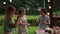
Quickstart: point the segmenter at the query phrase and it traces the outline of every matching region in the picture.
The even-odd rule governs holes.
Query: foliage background
[[[12,3],[9,2],[9,0],[0,0],[0,14],[4,14],[5,8],[8,4],[11,4],[15,6],[17,10],[16,13],[18,12],[20,6],[21,7],[25,7],[26,11],[27,9],[27,14],[30,15],[38,15],[39,14],[37,10],[35,10],[39,7],[44,7],[44,0],[12,0]],[[55,12],[60,10],[60,0],[53,0],[54,11],[53,9],[54,13]],[[49,12],[48,6],[49,6],[48,0],[45,0],[45,7],[48,12]],[[4,6],[3,2],[7,2],[6,3]]]

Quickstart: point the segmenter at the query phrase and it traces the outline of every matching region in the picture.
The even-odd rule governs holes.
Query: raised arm
[[[15,28],[16,28],[18,21],[19,17],[17,17],[17,19],[15,23],[10,25]]]

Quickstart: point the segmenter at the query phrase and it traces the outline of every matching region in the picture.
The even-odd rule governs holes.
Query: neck
[[[20,17],[23,17],[25,15],[20,15]]]
[[[41,15],[44,17],[46,15]]]

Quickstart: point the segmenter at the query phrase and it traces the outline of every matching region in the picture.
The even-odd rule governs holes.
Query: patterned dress
[[[4,30],[3,34],[14,34],[14,32],[15,28],[11,27],[10,24],[15,24],[14,20],[12,18],[11,21],[5,20],[4,26]]]
[[[28,34],[27,25],[22,25],[21,26],[20,21],[23,23],[27,23],[26,16],[25,15],[19,19],[18,22],[18,34]]]

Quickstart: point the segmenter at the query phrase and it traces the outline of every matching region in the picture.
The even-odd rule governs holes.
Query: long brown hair
[[[24,7],[20,7],[17,14],[17,21],[16,21],[17,23],[21,15],[24,11],[25,8]]]
[[[20,7],[18,13],[18,14],[22,14],[20,13],[24,12],[25,7],[24,9],[24,7]]]
[[[12,13],[16,11],[16,8],[14,6],[10,5],[8,5],[5,10],[5,19],[6,19],[10,20],[11,16],[10,18],[11,11]]]
[[[24,7],[20,7],[18,13],[19,16],[17,18],[23,13],[25,8]]]

